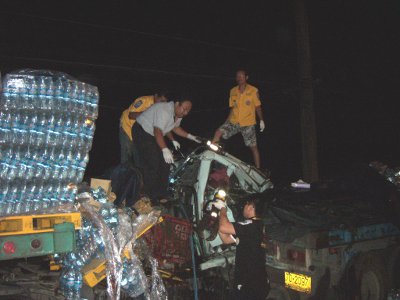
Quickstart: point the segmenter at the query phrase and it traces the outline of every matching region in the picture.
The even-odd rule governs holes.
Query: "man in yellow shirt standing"
[[[230,113],[225,123],[216,130],[213,140],[213,142],[219,142],[220,138],[228,139],[239,132],[242,134],[245,145],[251,149],[255,166],[260,169],[260,157],[257,145],[255,126],[256,122],[256,112],[260,122],[260,132],[264,132],[265,126],[258,90],[257,88],[247,83],[248,76],[245,70],[238,70],[236,73],[236,81],[238,85],[231,89],[229,101]]]
[[[133,164],[133,155],[132,133],[132,127],[136,121],[136,118],[144,111],[154,104],[160,102],[164,102],[168,101],[167,92],[159,90],[153,95],[147,96],[143,96],[138,98],[125,110],[123,112],[120,119],[120,125],[119,136],[121,151],[121,163],[124,164],[124,163]]]

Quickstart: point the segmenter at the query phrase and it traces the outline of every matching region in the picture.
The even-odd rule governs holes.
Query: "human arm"
[[[170,141],[174,141],[174,138],[172,132],[168,132],[166,135],[166,136]]]
[[[222,241],[226,244],[234,243],[235,242],[233,238],[232,239],[232,235],[236,234],[235,231],[234,227],[227,217],[227,211],[225,207],[222,207],[220,211],[219,218],[219,232],[218,232],[220,236]]]
[[[256,113],[260,121],[264,121],[263,114],[261,106],[257,106],[256,109]]]
[[[156,142],[161,149],[162,151],[163,157],[166,163],[170,164],[174,163],[174,161],[172,153],[166,145],[166,143],[163,135],[161,129],[154,127],[154,136],[156,140]]]
[[[142,112],[129,112],[129,116],[128,114],[129,119],[134,120],[138,119],[136,118],[139,117]]]
[[[260,128],[260,132],[263,132],[265,128],[265,123],[263,119],[263,115],[261,106],[257,106],[259,107],[256,107],[256,111],[257,115],[260,120],[260,125],[259,123]]]
[[[233,239],[232,235],[226,234],[219,232],[218,233],[221,239],[224,244],[231,244],[237,242]]]
[[[175,149],[175,150],[179,150],[180,148],[180,143],[175,140],[173,136],[172,132],[168,132],[166,135],[167,137],[172,143]]]
[[[260,132],[263,132],[265,128],[265,122],[263,116],[263,112],[261,107],[261,103],[258,90],[257,90],[256,94],[255,99],[253,97],[254,104],[256,109],[256,113],[260,122]]]
[[[219,214],[219,232],[230,235],[231,234],[236,234],[233,224],[230,222],[227,216],[227,211],[225,207],[222,207]]]
[[[129,119],[134,120],[138,118],[142,112],[146,110],[150,105],[151,107],[152,102],[150,102],[146,97],[142,97],[136,99],[129,108],[129,112],[128,117]]]
[[[201,141],[195,136],[187,132],[181,127],[180,126],[173,129],[173,132],[179,136],[185,138],[192,140],[198,143],[201,143]]]
[[[185,138],[187,138],[188,134],[188,132],[186,132],[183,128],[179,126],[179,127],[174,128],[172,131],[179,136]]]
[[[167,148],[167,146],[161,129],[157,127],[154,127],[154,135],[156,142],[157,143],[161,150],[165,148]]]

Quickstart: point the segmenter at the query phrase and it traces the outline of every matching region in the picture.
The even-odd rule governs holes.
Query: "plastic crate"
[[[163,222],[155,226],[143,236],[147,242],[149,247],[152,251],[154,257],[161,262],[164,261],[180,264],[187,262],[191,259],[190,248],[190,242],[189,238],[192,231],[192,226],[189,221],[166,215]]]

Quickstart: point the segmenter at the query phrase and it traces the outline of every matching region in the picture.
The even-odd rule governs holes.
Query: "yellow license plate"
[[[310,294],[312,285],[311,284],[311,277],[305,275],[287,272],[285,272],[285,285],[286,287],[297,291],[304,292]]]

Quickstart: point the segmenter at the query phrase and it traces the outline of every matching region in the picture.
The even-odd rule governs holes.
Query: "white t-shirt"
[[[163,102],[157,103],[153,105],[145,111],[138,117],[136,121],[141,125],[145,132],[146,132],[154,137],[154,127],[159,128],[162,132],[164,136],[169,132],[175,128],[179,127],[181,122],[182,118],[178,118],[175,122],[175,103],[171,101],[172,102]]]

